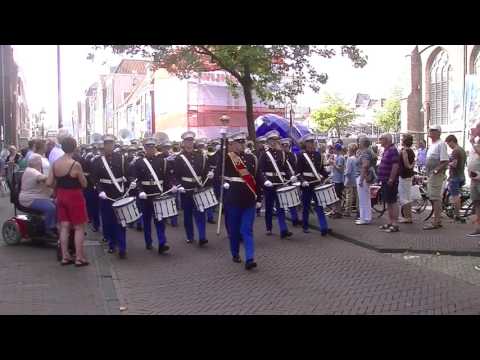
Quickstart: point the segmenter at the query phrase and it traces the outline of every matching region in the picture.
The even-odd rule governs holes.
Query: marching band
[[[146,250],[153,250],[152,229],[152,219],[156,229],[159,255],[171,249],[167,244],[166,227],[167,220],[176,227],[179,209],[183,209],[183,224],[188,244],[194,243],[194,222],[196,227],[199,248],[207,245],[206,222],[215,223],[213,218],[216,206],[222,201],[225,226],[229,241],[232,260],[236,263],[242,263],[239,244],[243,243],[245,254],[245,268],[249,270],[256,267],[253,229],[255,217],[259,215],[264,199],[266,234],[272,235],[274,212],[277,216],[281,239],[292,237],[286,222],[285,212],[290,211],[294,227],[299,223],[296,207],[303,204],[303,232],[309,233],[309,211],[313,199],[322,237],[331,232],[322,207],[337,201],[332,185],[322,184],[328,176],[323,163],[321,154],[317,151],[313,135],[306,135],[301,140],[304,150],[298,155],[292,152],[290,139],[281,139],[278,131],[273,130],[249,144],[244,132],[224,137],[226,144],[220,139],[194,141],[197,135],[190,130],[182,134],[181,151],[169,141],[160,142],[154,137],[145,137],[143,145],[131,140],[131,146],[120,146],[113,135],[103,135],[103,141],[98,141],[82,149],[82,164],[88,183],[85,195],[92,231],[99,231],[101,224],[104,240],[108,242],[109,254],[117,251],[120,259],[127,259],[126,227],[137,225],[137,230],[143,231]],[[223,217],[220,212],[217,221],[221,222]],[[226,147],[224,153],[219,149]]]

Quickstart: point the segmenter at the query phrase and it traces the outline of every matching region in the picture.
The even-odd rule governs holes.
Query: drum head
[[[328,188],[335,186],[332,184],[328,184],[326,185],[321,185],[314,188],[315,192],[317,190],[329,189]]]
[[[284,187],[279,188],[278,187],[277,192],[286,192],[291,191],[291,190],[296,188],[296,186],[286,186]]]
[[[129,197],[115,201],[112,205],[112,207],[119,207],[127,205],[133,202],[135,202],[135,198],[133,197]]]

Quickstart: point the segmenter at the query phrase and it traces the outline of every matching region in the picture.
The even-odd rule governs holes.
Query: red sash
[[[245,182],[245,183],[251,192],[257,197],[257,192],[255,179],[254,178],[249,172],[241,158],[235,153],[233,152],[229,152],[228,154],[235,168],[240,176]]]

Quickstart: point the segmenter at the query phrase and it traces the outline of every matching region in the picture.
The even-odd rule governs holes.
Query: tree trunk
[[[248,78],[242,82],[242,86],[245,100],[246,104],[246,115],[248,132],[248,136],[250,140],[255,141],[256,137],[256,134],[254,120],[253,105],[252,88],[252,84],[251,80],[248,75]]]

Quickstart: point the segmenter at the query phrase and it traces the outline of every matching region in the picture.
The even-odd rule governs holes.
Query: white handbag
[[[414,201],[420,200],[422,199],[422,195],[421,194],[419,185],[414,185],[411,187],[410,194],[411,200]]]

